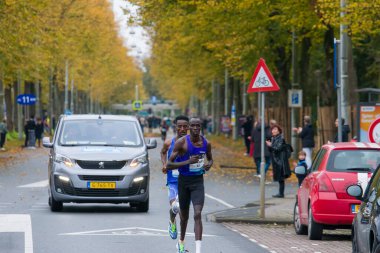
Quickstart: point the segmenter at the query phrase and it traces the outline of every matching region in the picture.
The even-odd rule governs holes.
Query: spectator
[[[298,135],[302,140],[302,149],[306,154],[306,163],[309,169],[311,167],[312,159],[312,152],[315,145],[314,138],[314,134],[313,127],[311,123],[311,119],[310,116],[304,116],[304,126],[302,129],[301,127],[297,128],[293,128],[294,131],[298,133]]]
[[[0,150],[4,151],[5,149],[4,147],[6,139],[6,135],[8,131],[7,128],[6,119],[3,119],[2,123],[1,121],[0,124]]]
[[[284,139],[282,135],[282,128],[278,125],[274,125],[271,130],[272,134],[271,141],[266,141],[266,143],[269,148],[271,154],[273,173],[273,181],[279,181],[279,193],[272,196],[275,198],[284,198],[285,183],[285,179],[290,177],[291,174],[289,162],[287,155],[286,148],[286,144]]]
[[[37,118],[37,123],[35,127],[35,133],[36,139],[38,143],[38,147],[41,147],[41,141],[43,134],[44,130],[44,126],[42,121],[41,118]]]
[[[298,159],[299,159],[298,163],[294,162],[294,166],[297,167],[302,166],[306,169],[304,170],[307,171],[307,165],[305,160],[306,158],[306,152],[302,151],[301,150],[298,154]],[[299,186],[301,186],[302,183],[306,176],[307,175],[304,175],[296,174],[298,181]]]
[[[144,133],[144,128],[146,124],[146,121],[145,116],[144,118],[143,116],[139,118],[139,122],[143,133]]]
[[[245,156],[248,156],[250,152],[250,146],[251,142],[250,138],[249,138],[252,132],[253,126],[253,117],[251,116],[247,116],[246,119],[246,121],[242,124],[243,134],[245,144],[246,148]]]
[[[348,136],[350,132],[350,130],[349,125],[345,125],[345,119],[343,118],[341,119],[342,127],[342,142],[348,142]],[[338,122],[339,122],[337,118],[335,121],[335,125],[338,130]],[[334,142],[338,142],[338,132],[335,137]]]
[[[254,149],[253,156],[255,163],[257,167],[257,177],[261,177],[260,171],[261,157],[261,130],[262,132],[261,125],[261,120],[259,119],[255,124],[251,136],[251,140],[254,144]],[[265,144],[264,146],[265,166],[265,173],[266,173],[270,165],[271,160],[270,157],[270,153],[267,146]],[[265,139],[270,139],[270,128],[267,126],[265,126],[264,132]]]
[[[277,121],[273,119],[272,118],[269,122],[269,124],[270,130],[273,126],[277,125]]]
[[[27,147],[28,146],[29,138],[30,140],[29,131],[31,130],[35,131],[36,125],[34,119],[34,117],[31,117],[26,123],[24,127],[25,139],[24,147]]]

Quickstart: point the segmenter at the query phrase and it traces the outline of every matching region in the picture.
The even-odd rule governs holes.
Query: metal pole
[[[54,96],[53,87],[53,76],[54,72],[52,67],[50,68],[49,83],[49,113],[48,111],[49,117],[49,127],[50,131],[49,134],[53,133],[52,132],[52,123],[53,123],[52,119],[54,107],[53,102],[53,94]]]
[[[340,3],[341,12],[340,13],[341,20],[340,27],[340,81],[341,103],[342,116],[348,124],[350,115],[348,111],[348,74],[348,58],[347,41],[348,43],[347,27],[344,23],[346,4],[346,0],[341,0]]]
[[[291,144],[294,149],[293,156],[295,159],[297,156],[297,133],[293,131],[293,127],[294,129],[296,126],[295,112],[295,108],[293,107],[291,107]],[[292,36],[292,89],[294,89],[296,85],[296,50],[295,41],[296,35],[295,37],[295,32],[293,29]]]
[[[211,103],[212,109],[212,133],[215,133],[216,127],[216,89],[215,80],[212,80],[212,105]]]
[[[245,81],[245,79],[244,77],[243,84],[243,103],[242,114],[245,115],[247,114],[247,87],[246,87],[247,85]]]
[[[228,71],[226,67],[225,72],[225,107],[224,105],[225,109],[225,115],[228,115],[229,110],[228,109],[228,82],[229,84],[228,79],[229,79],[228,76]]]
[[[3,78],[3,74],[1,71],[0,82],[0,121],[1,121],[5,118],[4,105],[5,104],[4,101],[4,91]],[[10,122],[10,119],[7,120]]]
[[[135,85],[135,100],[137,101],[139,97],[138,90],[138,85]]]
[[[261,118],[260,117],[261,111],[261,102],[262,98],[260,93],[257,93],[258,101],[257,99],[258,104],[257,111],[257,119]]]
[[[40,104],[41,106],[40,91],[40,82],[38,79],[36,82],[36,117],[40,117],[42,116],[41,113],[41,108]]]
[[[74,78],[72,78],[71,83],[71,89],[70,104],[70,109],[73,114],[74,112]]]
[[[65,88],[64,107],[64,111],[65,113],[68,109],[68,89],[69,75],[68,71],[69,65],[68,60],[66,60],[65,77]]]
[[[22,106],[19,104],[17,104],[18,108],[17,113],[18,133],[18,139],[21,140],[23,136],[23,130],[22,113]],[[18,94],[21,94],[21,76],[20,71],[18,71],[17,80],[17,86]]]
[[[220,120],[221,106],[221,102],[220,98],[221,90],[220,84],[218,81],[216,84],[216,115],[216,119],[214,123],[215,123],[216,130],[216,134],[219,135],[220,133]]]
[[[341,88],[342,90],[341,84],[342,83],[338,82],[336,76],[339,76],[340,72],[340,67],[337,60],[335,59],[339,59],[340,51],[340,46],[341,48],[340,41],[334,39],[334,79],[335,85],[337,92],[337,104],[338,124],[338,142],[342,142],[342,95]],[[339,81],[342,81],[341,77]]]
[[[260,175],[261,175],[260,182],[260,216],[261,218],[265,218],[265,174],[266,176],[265,169],[265,154],[264,149],[266,144],[265,141],[265,113],[264,115],[265,107],[265,93],[261,92],[261,121],[261,154]]]

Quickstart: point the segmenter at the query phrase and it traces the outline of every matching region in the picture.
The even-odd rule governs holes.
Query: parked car
[[[359,209],[360,201],[347,194],[346,189],[349,185],[356,184],[361,184],[365,189],[380,160],[380,145],[371,143],[349,142],[347,143],[335,143],[324,145],[318,152],[310,169],[306,172],[304,167],[296,167],[296,173],[307,175],[298,191],[294,211],[294,223],[296,234],[308,234],[309,239],[314,240],[322,239],[323,229],[350,228],[355,214]]]
[[[347,192],[350,196],[354,197],[362,202],[352,224],[352,248],[354,253],[365,253],[369,252],[380,253],[380,180],[380,169],[378,167],[365,190],[361,185],[352,185],[347,188]],[[363,196],[363,188],[365,192]]]
[[[127,203],[145,213],[149,210],[149,184],[150,174],[148,154],[147,150],[157,147],[156,140],[152,139],[145,142],[139,123],[135,117],[129,116],[99,115],[66,115],[60,117],[52,142],[48,136],[43,139],[44,147],[50,148],[48,171],[49,183],[49,204],[52,211],[61,211],[64,203],[70,202],[79,203]]]

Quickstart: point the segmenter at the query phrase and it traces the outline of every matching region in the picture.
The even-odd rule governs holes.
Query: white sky
[[[148,35],[146,31],[142,27],[138,26],[128,26],[128,15],[125,15],[123,9],[128,8],[132,15],[136,15],[137,7],[132,5],[126,0],[109,0],[112,4],[113,11],[115,15],[116,22],[119,24],[120,28],[119,32],[120,36],[124,39],[124,45],[129,48],[129,55],[134,57],[138,63],[139,66],[142,66],[142,60],[150,56],[150,40]]]

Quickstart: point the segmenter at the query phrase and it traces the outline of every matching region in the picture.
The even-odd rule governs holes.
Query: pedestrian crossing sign
[[[143,108],[142,104],[143,105],[141,100],[136,100],[134,101],[133,101],[132,105],[132,109],[136,111],[142,110]]]

